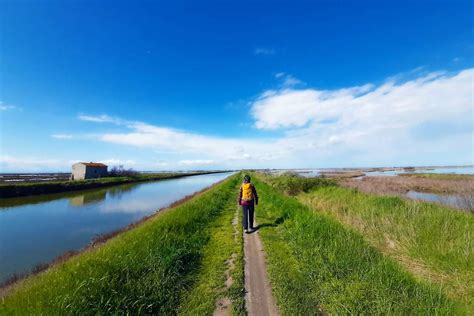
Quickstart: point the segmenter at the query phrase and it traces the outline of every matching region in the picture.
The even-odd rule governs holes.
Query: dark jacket
[[[243,201],[242,198],[242,185],[240,188],[239,192],[239,196],[238,201],[239,205],[246,205],[244,206],[253,205],[255,202],[255,205],[258,205],[258,197],[257,192],[253,184],[251,184],[251,187],[253,195],[253,199],[250,201]]]

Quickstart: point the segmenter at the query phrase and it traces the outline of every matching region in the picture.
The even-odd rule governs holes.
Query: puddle
[[[410,191],[405,195],[409,198],[415,200],[419,200],[439,203],[448,206],[463,209],[467,209],[466,203],[464,199],[459,196],[453,195],[442,195],[431,193],[427,193],[414,191]]]

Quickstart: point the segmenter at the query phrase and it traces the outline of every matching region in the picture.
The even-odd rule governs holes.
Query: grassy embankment
[[[265,181],[275,184],[274,188],[258,179],[254,181],[261,197],[261,202],[256,211],[257,220],[261,226],[260,232],[267,254],[269,274],[277,301],[283,312],[289,314],[314,314],[321,310],[336,314],[461,314],[466,313],[464,305],[456,300],[448,297],[439,285],[417,279],[393,258],[383,255],[373,244],[372,239],[357,231],[328,212],[314,212],[295,198],[279,192],[279,190],[294,194],[303,191],[317,190],[312,194],[345,191],[326,180],[298,180],[282,177],[264,177]],[[339,204],[346,214],[353,213],[350,200]],[[466,261],[462,257],[460,252],[452,251],[461,268]],[[438,248],[436,257],[443,257],[443,250]],[[402,233],[401,238],[412,238],[410,234],[406,235]],[[383,199],[378,200],[379,206],[384,206]],[[310,197],[303,195],[302,202]],[[313,181],[309,185],[303,184],[307,181]],[[377,226],[378,220],[370,224]],[[407,224],[403,222],[396,225]],[[434,231],[430,235],[438,233]],[[458,245],[456,240],[454,246]]]
[[[235,192],[239,178],[234,176],[206,192],[175,208],[157,215],[136,228],[117,236],[98,248],[81,254],[38,275],[27,279],[14,286],[9,295],[0,301],[0,314],[99,314],[130,313],[175,314],[179,312],[190,314],[202,313],[211,314],[218,298],[224,296],[232,298],[234,313],[243,314],[243,272],[241,239],[235,239],[231,222],[235,212]],[[237,255],[236,265],[231,273],[235,281],[231,287],[224,290],[226,262],[233,254]]]
[[[40,182],[34,182],[10,184],[4,184],[0,185],[0,198],[6,198],[45,194],[57,193],[104,187],[115,185],[138,182],[152,181],[166,179],[171,179],[194,175],[217,173],[215,172],[192,172],[190,173],[171,173],[149,174],[140,174],[132,176],[110,177],[106,177],[98,179],[94,179],[75,181],[62,181]]]
[[[319,214],[326,214],[358,231],[373,246],[383,253],[393,258],[419,279],[427,281],[442,286],[451,298],[457,299],[474,308],[474,216],[466,212],[458,211],[433,203],[409,201],[396,197],[368,195],[354,190],[338,187],[327,187],[318,189],[310,193],[298,195],[298,199]]]

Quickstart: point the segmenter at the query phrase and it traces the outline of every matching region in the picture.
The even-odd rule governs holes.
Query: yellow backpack
[[[251,183],[245,183],[243,184],[242,185],[242,200],[247,201],[249,201],[253,200],[253,194],[252,187]]]

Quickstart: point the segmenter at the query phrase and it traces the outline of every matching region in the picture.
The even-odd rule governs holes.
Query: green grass
[[[303,192],[308,192],[318,187],[329,186],[337,185],[334,180],[324,178],[316,177],[304,178],[296,174],[288,172],[276,177],[269,176],[265,179],[275,188],[289,195],[293,196]]]
[[[337,187],[319,188],[310,193],[300,195],[298,199],[319,213],[325,213],[360,232],[370,244],[399,262],[408,270],[420,279],[426,280],[444,287],[450,297],[460,300],[474,308],[474,216],[466,212],[458,211],[432,203],[408,201],[395,197],[385,197],[369,195],[345,188]]]
[[[262,225],[259,231],[267,253],[268,272],[278,304],[283,313],[291,315],[315,314],[323,310],[332,314],[411,314],[415,315],[450,314],[461,314],[465,312],[459,303],[447,297],[439,286],[418,281],[414,277],[394,260],[385,256],[366,241],[363,235],[344,225],[328,215],[313,212],[295,198],[284,195],[255,177],[253,179],[262,201],[256,209],[257,222]],[[330,190],[330,187],[321,187],[321,190]]]
[[[241,256],[240,245],[229,242],[228,219],[234,215],[235,196],[238,180],[236,175],[205,193],[172,210],[159,214],[141,225],[110,240],[102,246],[72,258],[64,264],[58,265],[43,273],[25,280],[16,285],[0,305],[0,314],[43,314],[47,315],[56,314],[177,314],[181,306],[184,311],[203,310],[209,311],[218,295],[212,291],[223,282],[223,276],[219,273],[226,269],[222,260],[235,251]],[[195,306],[187,301],[192,293],[198,288],[203,289],[207,295],[201,295]],[[234,287],[228,292],[243,293],[243,283],[236,282]],[[243,273],[238,263],[235,271],[236,279]],[[241,307],[242,301],[237,299],[235,304],[237,312]],[[200,285],[204,275],[209,276],[204,285]],[[211,269],[216,269],[216,273],[206,274]],[[216,242],[223,237],[224,243]]]
[[[180,308],[179,314],[192,315],[211,315],[215,308],[215,304],[219,299],[227,297],[232,300],[232,310],[234,315],[245,315],[244,288],[243,237],[242,232],[241,218],[242,213],[239,208],[236,214],[236,203],[235,199],[231,199],[225,209],[224,215],[217,220],[213,222],[210,228],[210,240],[203,251],[202,265],[198,273],[197,280],[194,287],[188,292]],[[228,289],[225,284],[227,278],[225,273],[228,269],[233,282]],[[232,260],[232,267],[230,267],[229,260]],[[233,223],[235,216],[238,220]]]

